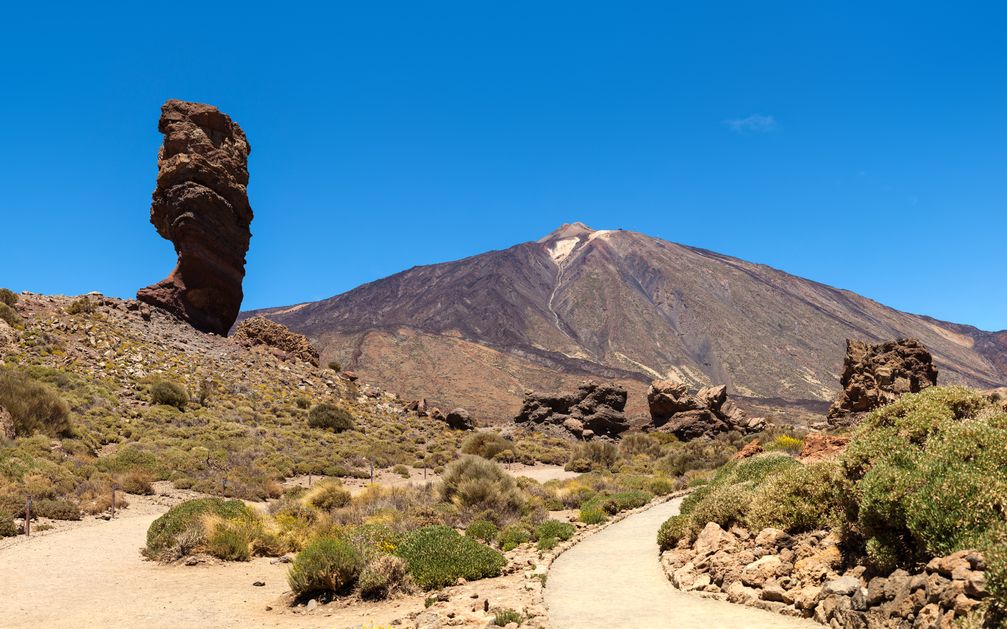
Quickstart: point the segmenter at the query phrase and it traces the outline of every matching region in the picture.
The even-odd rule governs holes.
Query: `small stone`
[[[252,585],[255,587],[263,587],[266,585],[265,582],[261,581],[255,581]]]
[[[316,599],[312,599],[307,602],[306,607],[305,605],[306,610],[311,611],[317,608],[318,607],[318,603]]]
[[[823,589],[823,594],[828,595],[850,596],[861,588],[861,582],[859,578],[852,576],[844,576],[830,581],[826,583]]]

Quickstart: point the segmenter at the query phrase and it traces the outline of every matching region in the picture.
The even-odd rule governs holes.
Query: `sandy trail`
[[[586,539],[559,557],[550,569],[545,594],[551,625],[556,629],[574,629],[620,627],[695,629],[743,628],[750,629],[804,628],[820,626],[815,623],[681,592],[671,585],[659,565],[656,537],[660,525],[669,517],[678,513],[681,499],[675,499],[631,516]]]

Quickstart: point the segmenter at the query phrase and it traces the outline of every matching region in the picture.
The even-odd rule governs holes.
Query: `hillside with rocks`
[[[740,405],[786,407],[795,412],[822,412],[838,390],[846,339],[875,342],[914,336],[931,350],[943,382],[990,388],[1007,382],[1007,332],[994,333],[894,310],[857,294],[817,283],[765,266],[627,231],[594,230],[575,222],[538,240],[448,263],[416,267],[325,300],[256,312],[309,337],[320,348],[323,364],[335,360],[374,382],[412,398],[427,398],[443,407],[464,406],[486,419],[509,420],[519,411],[526,390],[563,391],[575,389],[583,379],[608,381],[628,389],[627,415],[646,416],[646,389],[653,379],[675,378],[694,388],[725,384]]]

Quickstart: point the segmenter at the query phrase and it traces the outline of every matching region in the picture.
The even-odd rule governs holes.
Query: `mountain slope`
[[[727,383],[735,394],[756,398],[829,400],[837,389],[845,338],[881,340],[904,336],[918,336],[934,353],[943,381],[990,387],[1007,382],[1007,335],[900,312],[858,295],[784,273],[776,269],[626,231],[596,231],[577,223],[564,226],[540,240],[447,263],[414,268],[323,301],[258,312],[309,336],[317,343],[325,361],[334,359],[405,396],[428,397],[446,406],[466,405],[488,418],[505,419],[517,408],[522,390],[563,388],[589,376],[621,381],[631,388],[631,412],[643,412],[641,393],[649,379],[675,374],[692,384]]]

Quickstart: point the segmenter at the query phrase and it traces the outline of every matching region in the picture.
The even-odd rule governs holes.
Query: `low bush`
[[[19,369],[0,366],[0,405],[12,415],[16,436],[25,437],[37,432],[50,436],[68,436],[73,433],[69,418],[70,410],[68,404],[50,385],[38,381]]]
[[[69,314],[73,315],[80,314],[90,314],[94,312],[96,308],[96,304],[87,296],[82,296],[77,298],[66,307],[65,311]]]
[[[308,423],[309,427],[326,429],[338,433],[353,429],[354,423],[352,415],[346,410],[342,408],[331,404],[324,403],[315,406],[309,411]]]
[[[19,532],[17,525],[15,524],[13,516],[9,513],[0,510],[0,538],[17,536]]]
[[[619,459],[619,448],[613,443],[599,440],[578,443],[571,452],[569,462],[566,467],[567,470],[581,473],[613,469]]]
[[[341,483],[337,480],[326,480],[318,483],[307,491],[302,498],[303,503],[310,506],[323,511],[330,511],[344,507],[350,504],[351,500],[351,496],[350,492],[343,488]]]
[[[493,625],[500,627],[504,627],[510,624],[514,624],[521,625],[525,619],[519,612],[509,608],[495,611]]]
[[[156,405],[162,405],[176,408],[180,410],[184,411],[189,401],[189,397],[185,389],[181,386],[175,383],[163,380],[158,380],[151,384],[150,390],[151,402]]]
[[[497,542],[500,548],[505,552],[512,550],[522,544],[531,540],[532,534],[525,525],[517,524],[512,524],[503,529],[498,535]]]
[[[1,303],[13,308],[16,304],[19,298],[14,292],[7,288],[0,288],[0,303]]]
[[[491,431],[478,431],[466,437],[463,441],[461,446],[461,450],[463,454],[475,455],[486,459],[492,459],[504,452],[514,450],[514,443],[495,432]]]
[[[366,599],[377,600],[384,599],[398,591],[410,591],[410,582],[407,565],[401,558],[393,555],[379,555],[368,562],[358,578],[358,585],[361,596]]]
[[[514,479],[497,464],[477,456],[467,455],[447,466],[443,474],[439,491],[442,500],[473,512],[489,512],[500,523],[519,515],[524,501]]]
[[[144,554],[149,558],[162,561],[170,561],[196,550],[204,549],[208,539],[204,518],[215,516],[223,520],[255,520],[255,514],[240,500],[225,500],[217,498],[201,498],[180,503],[155,520],[148,529]]]
[[[80,507],[78,504],[69,500],[60,498],[43,498],[32,501],[32,514],[33,518],[46,518],[54,520],[77,521],[82,518]]]
[[[664,522],[659,529],[658,536],[658,543],[662,552],[675,547],[679,540],[685,538],[691,538],[692,532],[692,523],[688,516],[682,515],[675,515]]]
[[[661,454],[661,444],[658,439],[650,435],[643,433],[631,433],[622,437],[619,443],[619,451],[621,456],[625,458],[629,458],[642,455],[651,458],[658,458]]]
[[[359,550],[346,540],[332,537],[321,537],[308,544],[297,556],[288,574],[288,582],[293,592],[300,598],[306,598],[321,594],[337,594],[344,593],[351,589],[364,567],[364,559]]]
[[[476,520],[467,527],[465,533],[466,536],[488,544],[496,540],[499,533],[499,529],[493,522],[486,520]]]
[[[20,318],[15,310],[10,305],[0,302],[0,320],[4,321],[9,325],[13,327],[20,326],[21,322]]]
[[[575,533],[576,529],[572,524],[553,520],[546,520],[538,525],[534,532],[534,536],[537,541],[537,546],[540,551],[550,550],[556,546],[559,541],[565,541],[571,539]]]
[[[756,531],[769,527],[779,528],[794,533],[826,528],[843,530],[846,522],[855,515],[855,504],[852,492],[852,484],[843,476],[840,468],[831,461],[805,466],[792,466],[768,477],[754,492],[745,515],[745,525]]]
[[[470,538],[463,537],[447,526],[435,525],[422,528],[408,535],[400,546],[396,549],[395,554],[406,561],[413,581],[420,587],[427,590],[453,585],[460,577],[470,581],[490,577],[499,576],[507,560],[498,552]]]
[[[218,516],[206,516],[202,522],[206,538],[205,549],[207,553],[225,561],[247,561],[251,559],[253,544],[257,543],[261,535],[261,528],[257,520],[249,518],[241,518],[225,519]]]

